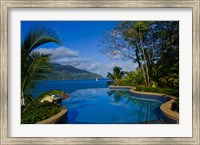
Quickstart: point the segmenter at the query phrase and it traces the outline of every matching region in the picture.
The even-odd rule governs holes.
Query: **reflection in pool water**
[[[149,122],[157,120],[162,120],[159,107],[162,103],[167,101],[165,97],[158,97],[143,95],[134,94],[127,90],[111,90],[107,88],[100,88],[96,89],[87,89],[77,90],[71,93],[68,100],[63,101],[62,105],[68,107],[68,114],[67,118],[63,123],[78,124],[117,124],[136,123],[140,123]]]

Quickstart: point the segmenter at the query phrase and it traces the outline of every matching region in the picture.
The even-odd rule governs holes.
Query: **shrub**
[[[124,86],[127,85],[132,86],[139,85],[143,85],[144,83],[144,79],[143,75],[142,70],[138,68],[138,69],[135,70],[137,71],[132,71],[128,73],[127,74],[120,82],[119,85],[123,86],[124,84]]]
[[[153,87],[147,87],[139,85],[137,87],[136,85],[136,90],[139,91],[150,92],[154,92],[166,94],[171,95],[177,97],[179,97],[179,90],[175,89],[167,88]]]
[[[176,100],[176,101],[172,103],[171,110],[174,111],[180,112],[179,111],[179,99]]]
[[[171,74],[167,75],[169,76],[165,76],[159,79],[159,82],[160,86],[166,87],[177,88],[179,87],[179,75],[175,73]]]
[[[122,79],[119,84],[119,86],[135,86],[135,84],[129,80],[127,79]]]
[[[58,105],[53,103],[47,102],[40,103],[36,101],[34,101],[34,102],[29,105],[31,106],[27,106],[29,107],[23,112],[22,110],[21,117],[21,123],[24,124],[33,124],[35,123],[51,117],[52,116],[60,112],[61,110],[61,106]]]

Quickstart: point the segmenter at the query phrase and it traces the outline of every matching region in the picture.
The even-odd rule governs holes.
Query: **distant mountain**
[[[99,78],[97,79],[103,78],[103,77],[95,73],[90,72],[85,70],[79,69],[70,65],[62,65],[54,63],[53,62],[52,67],[53,71],[49,73],[45,73],[44,75],[44,79],[47,80],[75,80],[90,79],[94,79]]]

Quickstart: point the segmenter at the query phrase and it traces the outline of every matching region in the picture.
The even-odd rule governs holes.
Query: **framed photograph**
[[[200,144],[199,139],[199,83],[200,29],[200,1],[137,1],[56,1],[7,1],[1,0],[1,101],[1,144],[196,144]]]

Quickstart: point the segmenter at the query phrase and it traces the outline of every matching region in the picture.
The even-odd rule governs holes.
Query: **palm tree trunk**
[[[138,64],[139,68],[141,68],[141,64],[139,54],[138,55],[139,51],[139,46],[137,45],[135,45],[136,49],[135,48],[136,60]]]
[[[144,50],[143,44],[141,36],[140,25],[139,26],[139,34],[141,47],[143,54],[145,63],[146,71],[147,81],[147,85],[148,87],[150,83],[149,82],[149,76],[148,69],[146,56]]]
[[[147,86],[147,81],[146,74],[144,69],[144,65],[142,63],[141,66],[142,70],[145,83],[145,86]],[[139,59],[142,60],[141,56],[139,56]],[[138,50],[141,55],[140,49],[138,49]],[[139,48],[139,45],[138,46]]]

